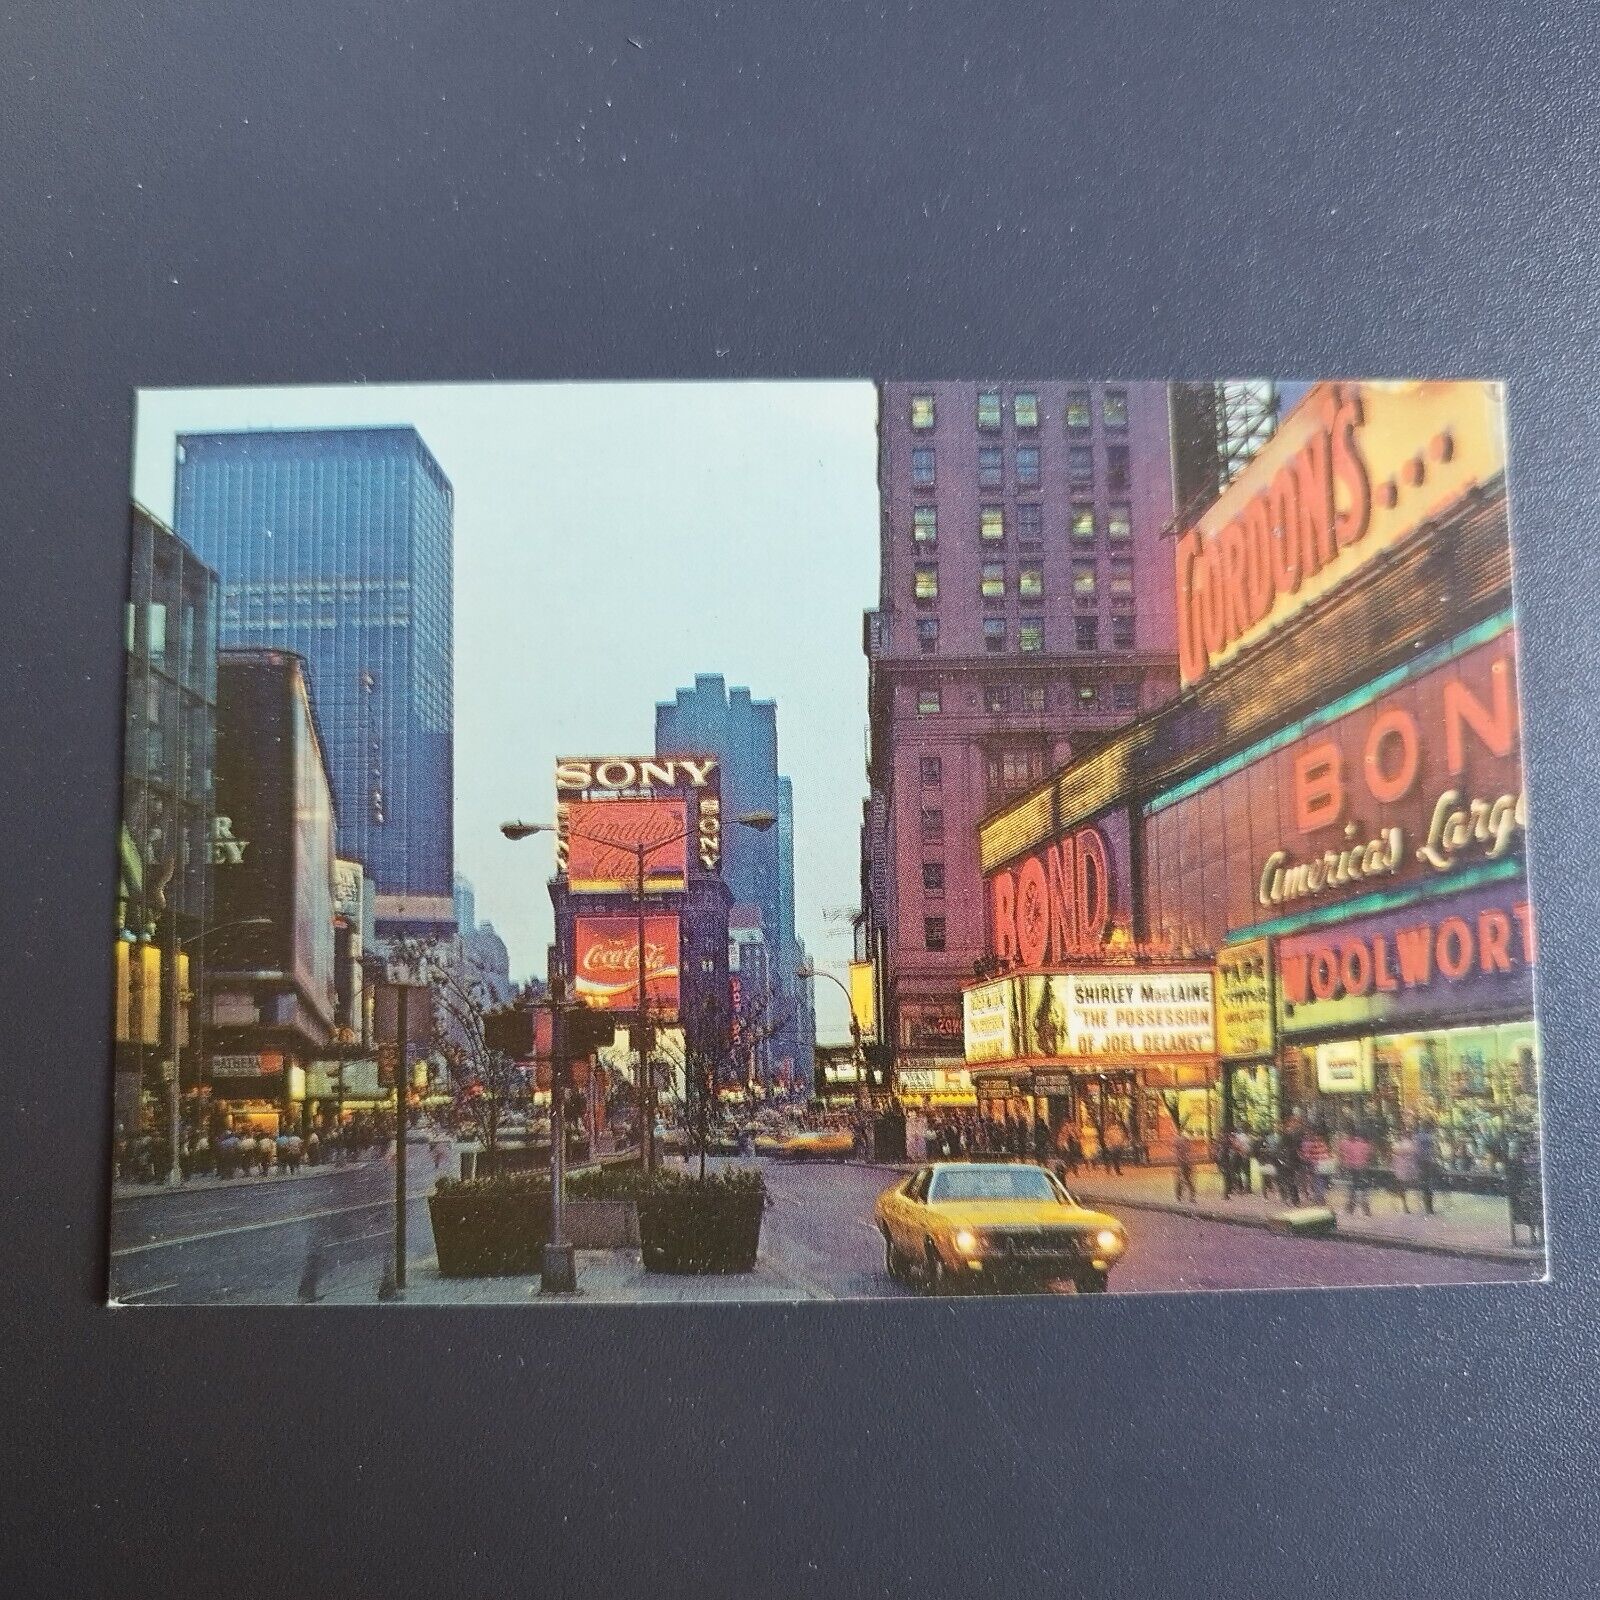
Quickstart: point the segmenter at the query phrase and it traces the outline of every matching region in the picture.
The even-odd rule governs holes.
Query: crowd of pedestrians
[[[386,1151],[393,1139],[393,1118],[363,1110],[344,1122],[314,1126],[303,1136],[286,1123],[275,1130],[243,1124],[221,1126],[211,1137],[201,1130],[187,1130],[181,1147],[180,1166],[184,1179],[210,1175],[222,1180],[298,1174],[302,1168],[357,1161]],[[117,1180],[129,1184],[165,1182],[170,1169],[170,1142],[155,1133],[128,1133],[120,1127],[115,1134],[113,1157]]]

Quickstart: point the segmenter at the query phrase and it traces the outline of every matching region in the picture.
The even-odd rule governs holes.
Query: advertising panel
[[[628,801],[660,801],[677,798],[690,818],[694,856],[698,869],[711,874],[721,869],[720,765],[714,755],[559,757],[555,770],[558,820],[562,837],[558,841],[558,869],[566,870],[563,852],[569,812],[578,802],[622,803]],[[634,855],[628,850],[628,886],[633,884]]]
[[[1178,540],[1175,549],[1180,671],[1185,688],[1247,648],[1504,467],[1503,392],[1493,382],[1325,383],[1314,386],[1231,485]]]
[[[644,881],[646,892],[683,889],[686,879],[688,839],[688,806],[685,800],[616,800],[595,799],[570,802],[564,809],[560,834],[561,856],[570,889],[581,892],[633,893],[637,890],[640,847],[644,856]]]
[[[877,1043],[876,1006],[876,972],[872,961],[852,961],[849,966],[849,991],[851,1012],[860,1031],[862,1043]]]
[[[1314,1050],[1318,1088],[1321,1093],[1371,1093],[1374,1085],[1373,1046],[1370,1037],[1320,1044]]]
[[[1028,1056],[1103,1060],[1164,1059],[1179,1056],[1211,1056],[1215,1050],[1213,974],[1208,971],[1108,970],[1095,972],[1034,975],[1023,978],[1024,1051]]]
[[[1532,1013],[1532,976],[1536,939],[1526,883],[1521,878],[1279,939],[1276,952],[1280,1030],[1288,1038],[1336,1028],[1395,1027],[1430,1018],[1447,1017],[1459,1020]]]
[[[1267,940],[1257,939],[1229,946],[1218,954],[1216,961],[1217,1053],[1224,1060],[1246,1060],[1272,1055],[1274,1048],[1274,1017],[1271,987],[1270,947]]]
[[[626,915],[603,916],[580,916],[575,919],[575,991],[583,1003],[607,1010],[638,1011],[638,928],[636,918]],[[645,918],[645,993],[652,1011],[675,1016],[679,1005],[679,920],[675,915],[651,914]]]
[[[1129,819],[1121,810],[1077,828],[988,876],[991,950],[995,958],[1035,969],[1101,951],[1117,929],[1126,932],[1132,921],[1132,885]]]
[[[964,1046],[965,1059],[970,1063],[994,1062],[1014,1059],[1018,1055],[1019,1030],[1017,1024],[1017,981],[1012,978],[1004,978],[963,991]]]

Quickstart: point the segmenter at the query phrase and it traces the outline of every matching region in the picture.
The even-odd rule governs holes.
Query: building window
[[[1110,506],[1107,529],[1109,540],[1114,543],[1125,543],[1131,541],[1131,516],[1130,507],[1125,503],[1115,503]]]
[[[912,395],[910,406],[910,424],[912,429],[918,431],[929,431],[935,427],[935,400],[932,394]]]
[[[1074,431],[1087,431],[1092,426],[1092,415],[1090,395],[1088,388],[1074,388],[1067,391],[1064,415],[1067,428]]]
[[[922,808],[920,818],[921,841],[925,844],[944,844],[944,821],[942,808]]]
[[[992,714],[1006,713],[1010,707],[1010,697],[1008,685],[988,685],[983,689],[985,712]]]
[[[1044,646],[1044,628],[1043,619],[1038,617],[1023,617],[1019,625],[1018,642],[1019,650],[1025,654],[1042,653]]]
[[[1013,402],[1015,428],[1029,430],[1037,429],[1038,424],[1038,398],[1036,392],[1022,391],[1015,394]]]
[[[930,951],[941,952],[946,949],[946,920],[942,917],[929,917],[924,919],[925,948]]]
[[[1092,652],[1098,649],[1098,623],[1096,618],[1080,616],[1074,618],[1075,636],[1075,645],[1078,651]]]
[[[983,635],[985,648],[988,653],[1003,653],[1006,647],[1007,624],[1004,618],[986,616],[983,620]]]
[[[1112,493],[1123,493],[1128,491],[1130,484],[1130,451],[1126,445],[1108,445],[1106,449],[1107,475],[1107,485]]]
[[[1093,599],[1097,588],[1096,566],[1093,561],[1075,560],[1073,564],[1073,592],[1076,597]]]
[[[1044,685],[1028,685],[1021,688],[1021,708],[1024,712],[1043,713],[1047,708],[1046,689]]]
[[[914,487],[932,487],[935,482],[935,452],[932,446],[913,447],[911,454],[911,480]]]
[[[919,649],[922,654],[935,654],[938,648],[939,620],[933,617],[917,617],[917,634]]]
[[[1097,702],[1098,696],[1095,684],[1090,681],[1080,681],[1077,686],[1076,692],[1079,705],[1087,707],[1094,706]]]
[[[986,775],[990,791],[1015,792],[1029,787],[1043,778],[1045,773],[1044,754],[1041,750],[1015,750],[992,754],[986,760]]]
[[[1135,711],[1138,706],[1138,685],[1132,680],[1115,680],[1111,687],[1113,709],[1120,711]]]
[[[985,599],[1004,598],[1006,592],[1005,569],[1003,563],[984,563],[980,570],[980,594]]]
[[[917,711],[919,715],[929,715],[938,714],[941,709],[941,690],[937,687],[927,687],[917,690]]]
[[[1103,394],[1101,412],[1103,426],[1108,429],[1126,429],[1128,420],[1128,395],[1126,389],[1118,388],[1107,388]]]
[[[1039,486],[1041,453],[1037,446],[1019,446],[1016,452],[1017,485],[1022,488],[1035,488]]]
[[[1018,543],[1023,546],[1037,546],[1043,542],[1043,508],[1039,502],[1023,502],[1016,506],[1016,522]]]
[[[1068,448],[1068,475],[1071,482],[1082,485],[1092,483],[1093,477],[1093,454],[1092,447],[1085,445],[1075,445]]]
[[[945,871],[943,862],[927,861],[922,864],[922,879],[925,892],[931,895],[943,896],[945,885]]]
[[[1042,599],[1044,594],[1044,582],[1043,567],[1037,564],[1023,565],[1019,571],[1018,594],[1021,599],[1028,600]]]
[[[1072,506],[1070,524],[1070,536],[1073,541],[1080,544],[1093,544],[1096,536],[1096,524],[1094,507],[1090,504],[1077,503]]]
[[[913,511],[913,542],[916,547],[932,550],[937,546],[937,509],[935,505],[917,505]]]
[[[982,542],[991,545],[1003,542],[1005,533],[1003,506],[985,506],[980,509],[980,538]]]
[[[992,432],[1000,430],[1002,422],[1002,405],[1000,392],[996,390],[979,390],[977,398],[977,426],[980,430]]]
[[[1118,650],[1132,650],[1135,646],[1135,618],[1128,614],[1119,614],[1111,617],[1111,640],[1112,648]]]
[[[983,488],[999,488],[1003,486],[1003,452],[1001,446],[983,446],[978,449],[978,485]]]
[[[917,602],[935,602],[938,597],[938,566],[933,564],[918,564],[915,569],[914,580],[914,596]]]
[[[1112,561],[1110,570],[1109,591],[1113,599],[1133,597],[1133,564],[1129,561]]]
[[[925,756],[920,759],[920,779],[923,786],[936,787],[942,785],[942,758],[935,756]]]

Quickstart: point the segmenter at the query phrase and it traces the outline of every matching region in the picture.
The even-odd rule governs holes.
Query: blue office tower
[[[401,935],[448,936],[453,930],[453,489],[413,427],[185,433],[178,440],[174,521],[182,536],[220,576],[222,645],[279,646],[304,658],[335,797],[339,857],[359,861],[375,884],[379,939]]]

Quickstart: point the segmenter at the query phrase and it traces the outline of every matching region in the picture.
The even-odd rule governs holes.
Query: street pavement
[[[393,1168],[386,1158],[331,1172],[314,1182],[294,1178],[115,1199],[111,1263],[113,1298],[126,1304],[376,1303],[392,1246]],[[752,1277],[685,1278],[643,1273],[635,1251],[579,1252],[580,1303],[728,1302],[901,1296],[914,1292],[891,1282],[883,1271],[882,1245],[872,1221],[873,1201],[904,1169],[844,1162],[762,1162],[773,1200],[764,1220],[760,1267]],[[1206,1216],[1119,1206],[1108,1196],[1105,1207],[1122,1218],[1131,1240],[1128,1255],[1112,1276],[1111,1292],[1128,1292],[1454,1283],[1538,1278],[1541,1263],[1387,1248],[1346,1238],[1295,1238]],[[424,1197],[451,1160],[449,1146],[410,1146],[407,1303],[539,1303],[536,1277],[452,1282],[439,1277]]]

